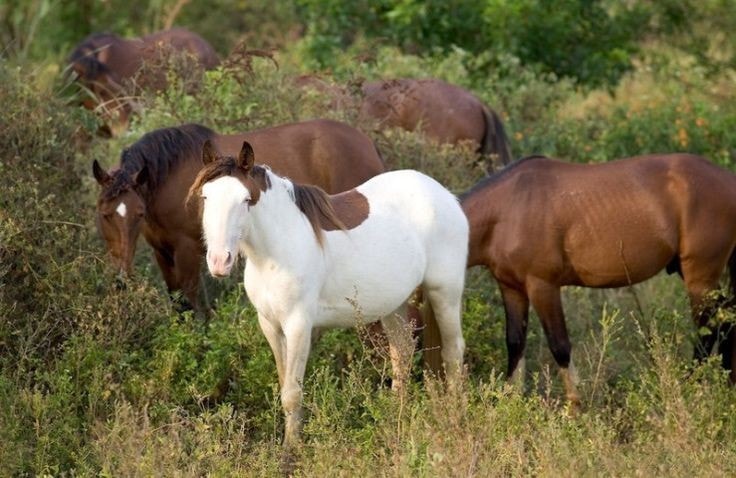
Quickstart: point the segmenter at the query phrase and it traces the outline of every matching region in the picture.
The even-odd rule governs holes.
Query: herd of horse
[[[519,372],[524,353],[530,303],[539,317],[551,351],[561,371],[567,398],[574,404],[580,401],[559,288],[569,285],[599,288],[628,286],[648,279],[664,269],[682,276],[697,326],[710,328],[695,349],[700,360],[717,349],[732,382],[736,382],[734,329],[712,322],[718,307],[733,305],[733,299],[718,293],[722,272],[728,267],[732,297],[736,292],[736,176],[701,157],[688,154],[647,155],[600,164],[572,164],[535,155],[513,162],[500,118],[469,92],[436,80],[392,80],[364,85],[361,109],[391,127],[418,128],[436,142],[474,142],[478,154],[494,154],[507,166],[483,179],[458,199],[433,179],[416,171],[388,171],[373,141],[361,131],[340,122],[321,119],[224,136],[200,125],[190,124],[151,131],[122,152],[119,166],[108,172],[94,160],[93,173],[101,187],[97,205],[97,225],[117,269],[130,273],[137,240],[141,233],[152,248],[170,293],[183,292],[180,305],[205,310],[198,297],[200,268],[204,256],[211,275],[228,276],[239,255],[246,258],[244,284],[276,361],[286,423],[285,444],[298,440],[301,418],[302,382],[314,328],[355,326],[358,321],[381,323],[388,339],[395,389],[403,386],[402,321],[418,288],[424,299],[425,330],[438,332],[445,374],[451,382],[460,371],[464,347],[461,325],[461,301],[466,267],[486,266],[499,285],[505,309],[509,379]],[[143,61],[146,42],[172,38],[171,46],[198,55],[205,69],[217,64],[213,51],[198,36],[179,29],[128,42],[106,35],[92,35],[71,56],[73,68],[90,90],[111,92]],[[116,55],[132,42],[137,45],[118,59]]]

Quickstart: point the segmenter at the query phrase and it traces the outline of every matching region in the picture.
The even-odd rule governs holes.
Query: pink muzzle
[[[206,257],[209,270],[211,274],[216,277],[224,277],[230,274],[234,261],[234,255],[228,250],[224,250],[221,252],[215,252],[212,250],[208,250]]]

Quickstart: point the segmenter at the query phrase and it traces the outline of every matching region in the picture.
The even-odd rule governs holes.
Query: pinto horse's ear
[[[202,152],[202,160],[205,166],[209,164],[217,159],[217,154],[211,141],[209,139],[204,142]]]
[[[243,145],[238,157],[237,166],[247,171],[253,167],[254,163],[254,153],[251,145],[246,141],[244,141]]]
[[[97,160],[93,160],[92,171],[95,178],[100,185],[104,185],[109,182],[111,178],[109,174],[102,168]]]

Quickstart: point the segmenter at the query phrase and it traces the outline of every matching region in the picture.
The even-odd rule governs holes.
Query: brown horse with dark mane
[[[110,33],[95,33],[87,37],[74,49],[69,59],[70,68],[77,74],[77,79],[93,96],[82,103],[89,109],[94,109],[100,106],[106,111],[115,113],[119,119],[119,125],[123,128],[127,125],[128,117],[133,109],[133,104],[127,96],[130,92],[145,89],[153,90],[165,88],[166,82],[166,74],[165,61],[174,53],[189,55],[201,69],[211,69],[219,65],[219,58],[209,43],[198,35],[183,28],[175,28],[158,32],[138,38],[126,39]],[[146,61],[160,68],[152,68],[147,75],[135,76]],[[135,88],[125,83],[135,79]]]
[[[512,161],[509,142],[501,120],[498,115],[475,96],[463,88],[435,79],[396,79],[364,83],[362,90],[364,95],[360,112],[362,117],[376,119],[381,126],[401,128],[410,131],[419,129],[428,137],[440,143],[457,144],[467,141],[474,146],[479,154],[495,156],[500,163],[505,165]]]
[[[362,133],[345,124],[329,120],[313,120],[231,135],[220,135],[203,126],[192,124],[156,130],[145,135],[122,153],[119,168],[107,173],[97,161],[93,161],[93,174],[102,187],[97,204],[97,224],[116,266],[125,273],[130,273],[138,236],[141,232],[154,251],[157,262],[170,292],[182,291],[193,308],[203,310],[198,299],[199,275],[203,250],[197,205],[184,205],[188,190],[202,167],[203,146],[209,141],[220,154],[237,156],[244,141],[249,142],[262,162],[278,174],[290,177],[297,182],[316,185],[333,194],[348,190],[385,170],[384,164],[372,141]]]
[[[724,368],[729,369],[731,382],[736,381],[734,330],[719,331],[710,322],[716,307],[726,305],[725,298],[709,301],[727,265],[731,278],[731,293],[736,294],[736,177],[699,156],[684,154],[642,156],[595,165],[572,164],[541,157],[524,159],[483,180],[462,197],[462,205],[470,223],[469,266],[486,265],[500,286],[506,314],[506,339],[508,350],[508,376],[512,377],[524,353],[530,302],[539,316],[552,353],[562,372],[568,398],[575,403],[579,400],[559,288],[568,285],[600,288],[625,286],[644,281],[664,269],[682,277],[690,299],[693,317],[698,326],[709,326],[711,331],[696,348],[696,357],[701,359],[718,344]]]

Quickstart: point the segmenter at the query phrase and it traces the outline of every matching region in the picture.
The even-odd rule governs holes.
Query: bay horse
[[[318,187],[300,184],[279,176],[267,168],[254,165],[256,155],[246,140],[238,157],[218,158],[205,154],[203,160],[206,164],[191,187],[190,197],[200,197],[208,269],[214,277],[229,276],[238,255],[247,257],[244,278],[245,289],[257,312],[260,326],[273,352],[277,366],[282,406],[286,416],[284,443],[287,450],[299,440],[302,418],[302,385],[313,328],[346,327],[380,320],[388,337],[394,375],[394,388],[402,389],[403,380],[401,364],[411,360],[402,351],[401,318],[415,289],[422,286],[441,335],[441,353],[449,381],[456,379],[460,370],[464,348],[461,326],[461,305],[468,245],[468,223],[456,198],[436,181],[416,171],[408,170],[383,173],[348,191],[330,196]]]
[[[364,134],[345,124],[330,120],[314,120],[230,135],[220,135],[202,125],[192,124],[160,129],[148,133],[122,152],[118,169],[106,172],[95,159],[92,173],[101,187],[97,203],[97,225],[116,267],[128,275],[131,271],[137,240],[141,232],[154,251],[155,258],[170,292],[182,291],[188,302],[178,302],[181,307],[204,311],[198,299],[200,266],[204,250],[199,215],[195,205],[185,205],[186,193],[202,167],[202,153],[205,146],[223,154],[237,154],[244,140],[248,140],[259,153],[259,159],[279,174],[287,175],[301,182],[318,185],[331,193],[345,191],[384,171],[384,164],[373,142]]]
[[[93,96],[83,101],[83,105],[89,109],[101,108],[105,111],[116,113],[118,121],[114,126],[119,129],[127,126],[128,118],[135,106],[128,95],[139,88],[151,90],[162,89],[166,86],[166,75],[165,60],[175,53],[188,55],[193,59],[198,67],[207,70],[215,68],[219,63],[219,57],[208,42],[198,35],[183,28],[173,28],[137,38],[126,39],[111,33],[93,33],[76,46],[69,58],[69,64],[77,79]],[[152,68],[148,75],[136,76],[145,62],[152,63],[156,68]],[[131,88],[126,83],[135,79],[136,88]]]
[[[580,402],[559,289],[567,285],[600,288],[629,286],[648,279],[663,269],[682,276],[690,300],[693,319],[699,326],[707,326],[714,310],[708,299],[709,293],[717,290],[723,270],[727,265],[731,278],[731,293],[736,293],[736,176],[697,156],[686,154],[662,154],[636,157],[592,165],[566,163],[544,157],[531,157],[520,161],[481,181],[460,198],[470,224],[469,266],[482,265],[488,267],[500,286],[506,315],[506,342],[508,350],[508,377],[512,378],[524,354],[530,302],[538,314],[551,351],[561,370],[568,399],[575,404]],[[732,330],[720,347],[724,369],[729,369],[731,382],[736,381]],[[696,358],[703,358],[717,342],[718,332],[712,329],[696,349]]]
[[[508,164],[512,160],[509,142],[502,122],[498,115],[470,92],[458,86],[436,79],[417,79],[404,78],[363,83],[363,98],[360,108],[360,118],[374,118],[382,127],[396,127],[411,131],[419,129],[428,137],[439,143],[457,144],[466,141],[472,142],[479,154],[495,156],[502,165]]]

